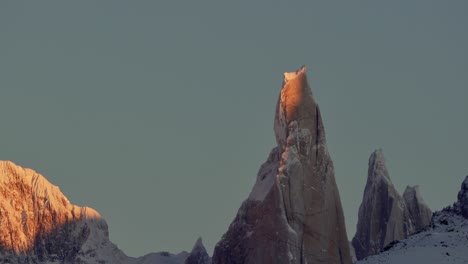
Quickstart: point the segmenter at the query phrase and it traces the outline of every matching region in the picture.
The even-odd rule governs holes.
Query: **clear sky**
[[[93,206],[105,217],[109,225],[111,240],[132,257],[163,250],[174,252],[191,249],[198,236],[202,236],[210,252],[226,230],[254,184],[257,171],[274,145],[273,124],[274,110],[284,71],[292,71],[305,63],[308,67],[308,76],[314,95],[320,106],[347,223],[349,239],[354,235],[358,209],[366,181],[368,156],[376,148],[383,148],[392,180],[401,193],[407,185],[419,184],[424,198],[432,209],[439,209],[454,202],[462,180],[468,173],[468,1],[397,0],[393,1],[186,1],[114,1],[0,1],[0,158],[37,170],[60,188],[73,204]]]

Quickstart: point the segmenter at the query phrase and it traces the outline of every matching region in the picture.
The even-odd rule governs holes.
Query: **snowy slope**
[[[377,255],[371,256],[356,263],[361,264],[391,264],[420,263],[429,264],[452,263],[468,263],[468,220],[457,214],[451,208],[447,208],[439,212],[435,212],[432,220],[433,226],[427,230],[411,236],[408,238],[400,241],[385,251]]]

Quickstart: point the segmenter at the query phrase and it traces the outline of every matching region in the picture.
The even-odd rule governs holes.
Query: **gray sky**
[[[191,249],[198,236],[202,236],[210,252],[226,230],[254,183],[257,171],[274,145],[273,124],[274,110],[284,71],[291,71],[303,64],[307,65],[310,84],[321,109],[347,223],[349,239],[354,235],[358,209],[366,179],[368,155],[376,148],[383,148],[392,180],[401,193],[407,185],[419,184],[424,198],[432,209],[438,209],[454,202],[462,180],[468,173],[468,31],[468,1],[397,0],[393,1],[303,1],[295,3],[283,1],[214,1],[0,1],[0,101],[1,123],[0,158],[37,170],[58,186],[74,204],[93,206],[105,217],[109,225],[111,240],[131,256],[164,250],[175,252]]]

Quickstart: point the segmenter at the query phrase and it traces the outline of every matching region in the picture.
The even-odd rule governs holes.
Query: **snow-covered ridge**
[[[385,251],[377,255],[371,256],[357,262],[359,264],[410,264],[417,263],[432,264],[449,263],[460,264],[468,262],[468,221],[449,207],[439,212],[435,212],[432,221],[432,225],[429,229],[413,235],[404,240],[397,241],[386,247]]]

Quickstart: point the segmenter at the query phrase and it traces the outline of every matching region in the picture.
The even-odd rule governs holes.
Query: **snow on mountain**
[[[412,235],[405,239],[393,241],[385,247],[381,253],[366,258],[357,262],[359,264],[405,264],[420,263],[429,264],[452,263],[457,264],[468,263],[468,218],[462,209],[467,205],[466,195],[468,191],[468,175],[463,182],[459,193],[457,202],[452,206],[447,207],[440,211],[433,213],[430,225],[418,233]],[[415,197],[412,193],[409,197]]]
[[[277,145],[270,153],[268,158],[258,172],[256,182],[248,198],[242,204],[234,220],[215,248],[212,262],[217,264],[234,263],[244,264],[263,263],[279,264],[292,263],[351,263],[350,253],[340,199],[334,176],[333,164],[327,150],[324,129],[319,108],[313,97],[307,81],[305,66],[295,72],[285,73],[283,85],[277,104],[274,122],[274,129]]]
[[[386,247],[385,251],[377,255],[367,257],[363,260],[356,262],[359,264],[412,264],[417,263],[432,264],[451,263],[455,264],[468,263],[468,220],[457,214],[452,209],[448,208],[434,214],[433,221],[433,227],[428,230],[412,235],[406,239],[395,242]]]

